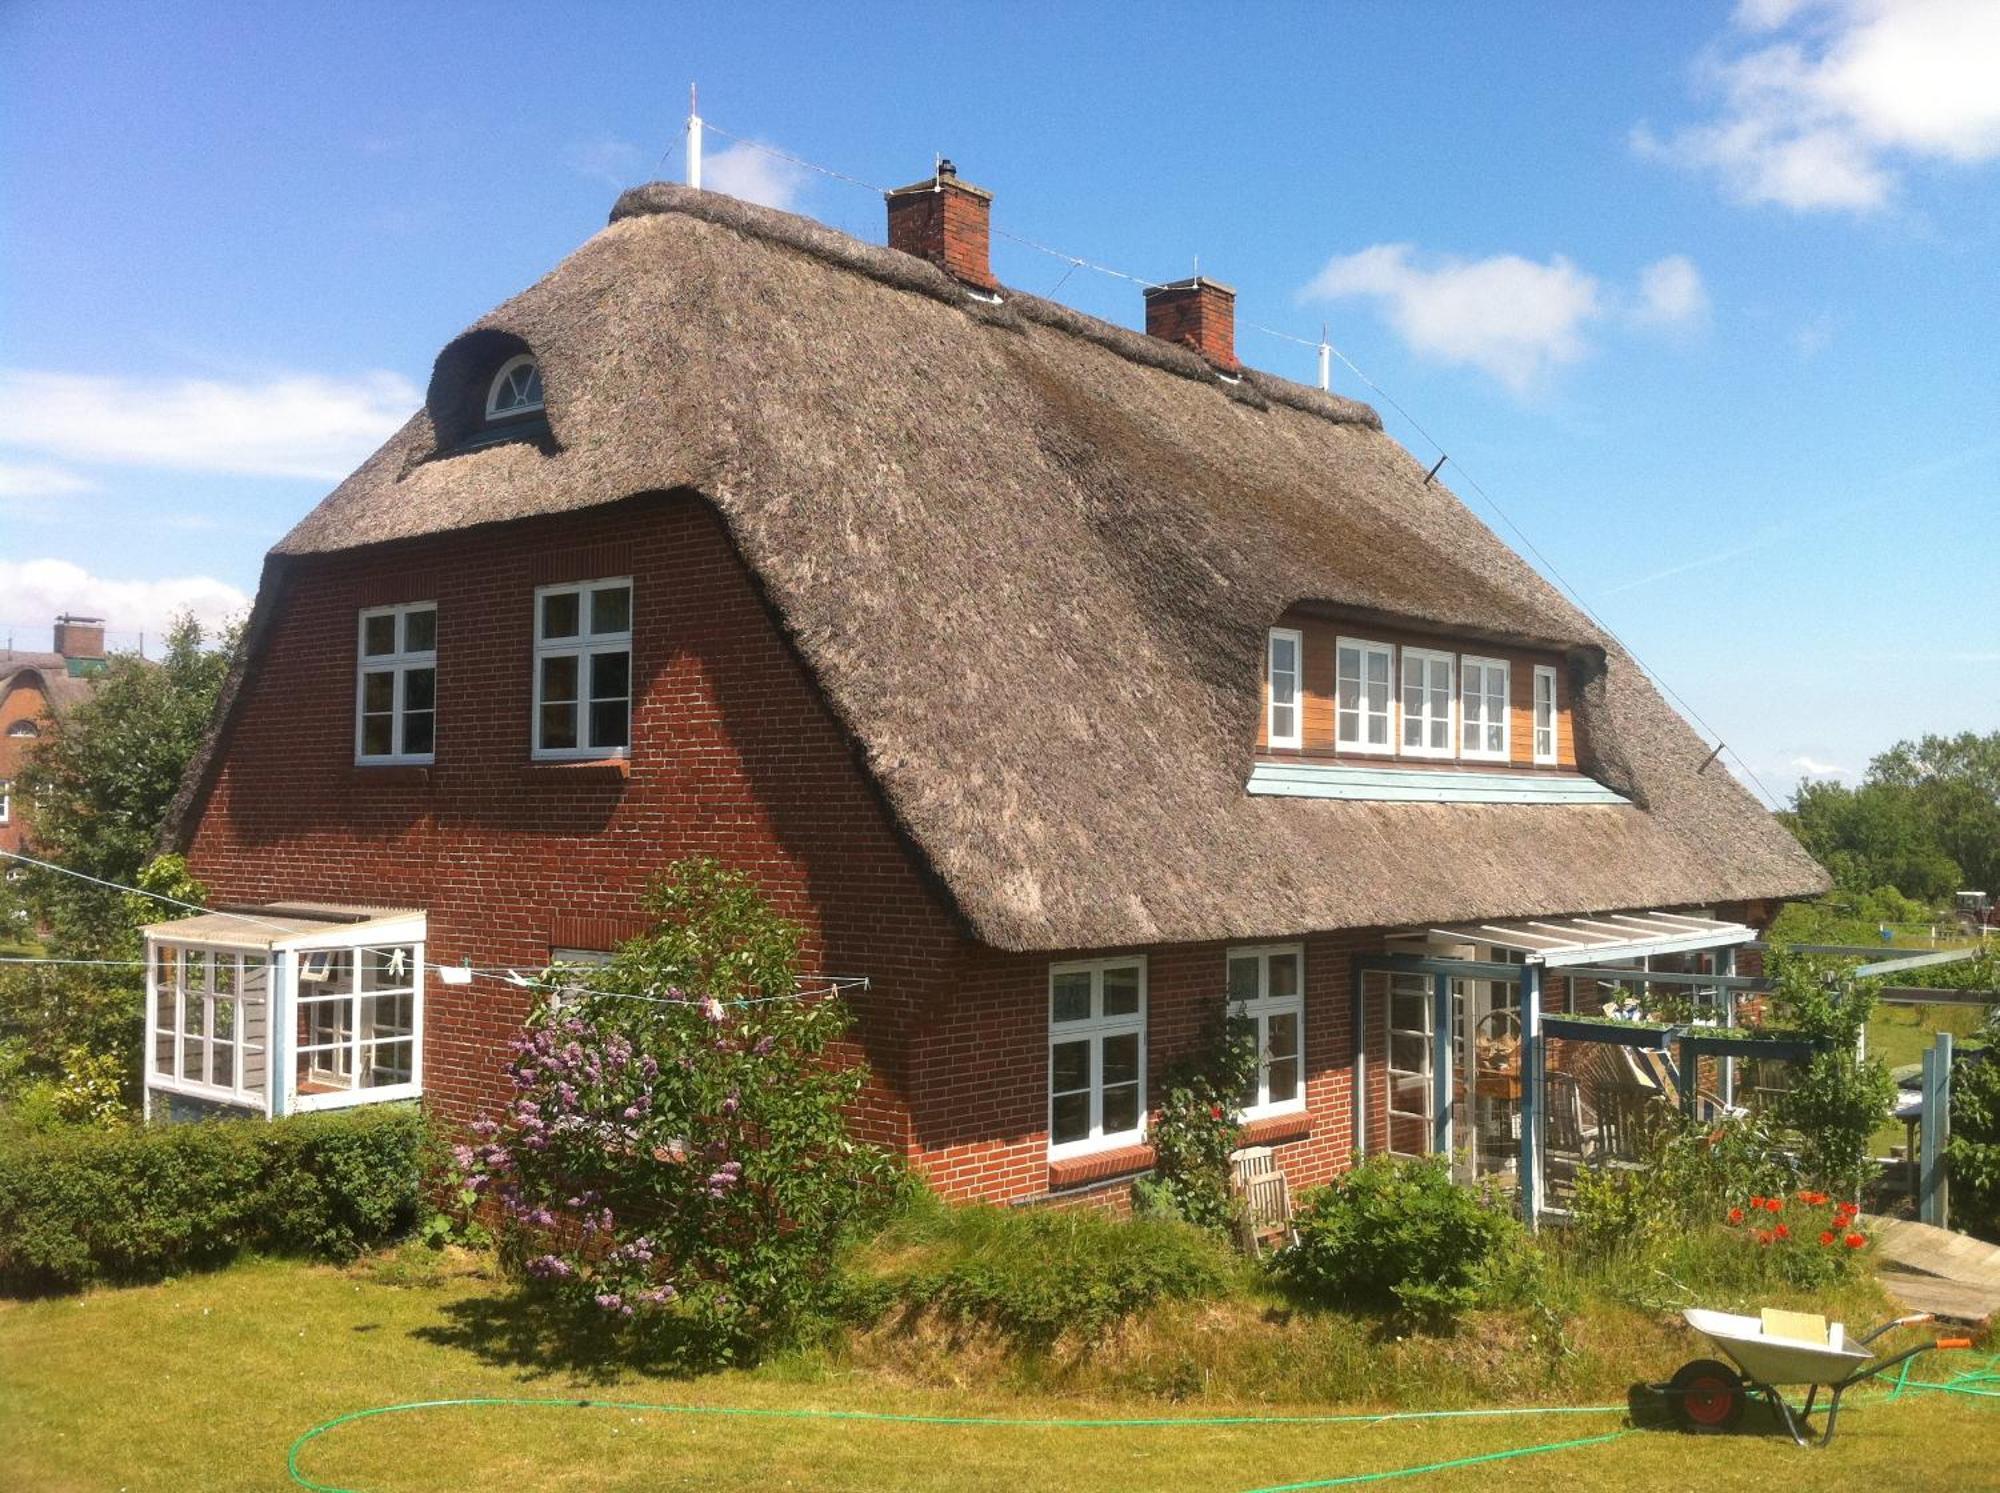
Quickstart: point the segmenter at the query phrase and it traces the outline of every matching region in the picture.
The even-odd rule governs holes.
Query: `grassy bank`
[[[1566,1351],[1535,1352],[1526,1318],[1482,1319],[1451,1339],[1397,1339],[1335,1314],[1290,1324],[1271,1302],[1171,1305],[1080,1356],[1053,1346],[1034,1367],[977,1332],[921,1323],[866,1332],[841,1351],[789,1356],[758,1370],[671,1381],[570,1366],[536,1323],[472,1262],[438,1271],[419,1253],[346,1269],[256,1260],[213,1275],[0,1308],[0,1484],[59,1491],[125,1487],[286,1488],[285,1452],[307,1427],[352,1410],[398,1401],[471,1396],[585,1397],[786,1412],[753,1418],[613,1409],[531,1408],[442,1410],[354,1422],[308,1447],[302,1465],[320,1483],[365,1489],[920,1489],[1177,1489],[1232,1493],[1606,1434],[1621,1426],[1618,1414],[1348,1424],[1106,1428],[942,1425],[791,1418],[799,1410],[1058,1418],[1321,1412],[1442,1404],[1610,1402],[1627,1375],[1665,1376],[1694,1346],[1655,1315],[1590,1313]],[[1824,1472],[1830,1464],[1765,1437],[1703,1442],[1663,1433],[1633,1433],[1611,1442],[1436,1474],[1425,1488],[1542,1487],[1571,1476],[1611,1489],[1772,1487]],[[2000,1406],[1929,1395],[1857,1407],[1837,1442],[1840,1477],[1970,1487],[1988,1478]]]

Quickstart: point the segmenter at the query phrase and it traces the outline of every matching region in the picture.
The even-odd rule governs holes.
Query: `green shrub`
[[[859,1315],[870,1317],[898,1307],[998,1329],[1029,1346],[1047,1346],[1066,1334],[1095,1339],[1128,1319],[1166,1301],[1207,1299],[1226,1292],[1236,1274],[1235,1260],[1213,1235],[1185,1223],[1157,1217],[1120,1218],[1097,1209],[1007,1208],[986,1205],[948,1206],[926,1196],[876,1238],[849,1293]]]
[[[2000,1058],[1988,1057],[1983,1060],[1954,1063],[1952,1077],[1951,1106],[1951,1136],[1945,1153],[1950,1172],[1953,1225],[1989,1240],[2000,1242]]]
[[[1280,1280],[1307,1300],[1323,1305],[1396,1310],[1435,1324],[1493,1300],[1502,1289],[1519,1290],[1527,1237],[1517,1222],[1497,1205],[1453,1181],[1445,1158],[1407,1160],[1377,1156],[1365,1160],[1332,1183],[1306,1194],[1295,1222],[1297,1240],[1279,1252],[1273,1266]]]
[[[1211,1018],[1193,1049],[1168,1069],[1163,1078],[1158,1114],[1148,1133],[1158,1159],[1154,1174],[1134,1185],[1134,1203],[1142,1211],[1226,1232],[1234,1225],[1240,1208],[1230,1189],[1230,1155],[1241,1145],[1240,1106],[1245,1089],[1254,1090],[1258,1069],[1255,1023],[1239,1014],[1216,1014]]]
[[[19,1293],[71,1289],[93,1282],[155,1279],[191,1268],[218,1265],[251,1248],[343,1260],[410,1227],[417,1206],[422,1119],[409,1107],[388,1106],[267,1121],[227,1120],[111,1131],[73,1130],[0,1142],[0,1290]]]

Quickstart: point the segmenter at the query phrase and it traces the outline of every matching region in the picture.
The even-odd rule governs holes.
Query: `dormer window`
[[[489,388],[485,417],[490,421],[542,412],[544,408],[543,385],[537,360],[529,353],[512,357],[498,369]]]

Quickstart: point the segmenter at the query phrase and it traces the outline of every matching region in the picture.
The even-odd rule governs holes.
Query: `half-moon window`
[[[6,735],[11,738],[35,738],[39,736],[39,729],[33,720],[22,719],[11,723],[7,729]]]
[[[486,411],[489,420],[540,412],[544,407],[542,379],[537,362],[532,355],[522,354],[509,359],[497,372],[490,387]]]

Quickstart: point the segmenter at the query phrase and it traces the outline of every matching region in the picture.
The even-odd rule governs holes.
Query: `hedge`
[[[17,1294],[72,1290],[91,1283],[144,1281],[227,1262],[248,1249],[340,1260],[409,1229],[418,1212],[424,1122],[415,1107],[391,1105],[267,1120],[220,1120],[109,1131],[81,1130],[0,1141],[0,1291]]]

